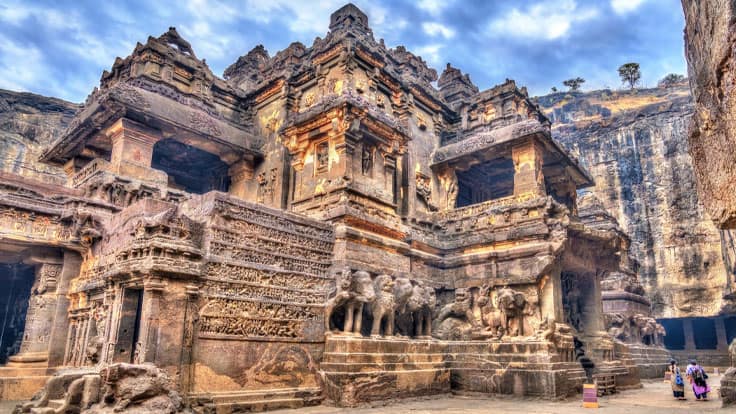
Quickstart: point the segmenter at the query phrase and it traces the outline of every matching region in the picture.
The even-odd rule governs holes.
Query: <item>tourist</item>
[[[677,400],[686,400],[684,393],[684,381],[680,371],[679,367],[674,359],[671,359],[670,362],[669,371],[671,375],[670,378],[673,395]]]
[[[687,376],[692,386],[696,399],[698,400],[707,401],[707,394],[711,391],[706,381],[708,377],[703,368],[694,360],[690,360],[686,373]]]

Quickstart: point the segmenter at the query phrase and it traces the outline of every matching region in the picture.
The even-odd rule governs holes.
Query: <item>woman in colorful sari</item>
[[[691,360],[690,359],[686,374],[692,386],[693,391],[697,400],[707,401],[707,395],[711,390],[706,381],[707,375],[702,367],[698,365],[695,360]]]
[[[684,393],[684,380],[678,365],[674,359],[671,359],[669,368],[671,385],[674,398],[678,400],[686,400]]]

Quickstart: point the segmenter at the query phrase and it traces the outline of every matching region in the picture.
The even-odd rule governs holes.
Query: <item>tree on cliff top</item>
[[[570,91],[573,92],[578,91],[580,87],[585,81],[586,80],[580,77],[576,77],[578,78],[573,78],[563,81],[563,85],[569,88]]]
[[[658,86],[662,88],[668,88],[680,83],[684,82],[685,78],[684,76],[680,74],[670,73],[663,78],[658,82]]]
[[[627,83],[633,90],[641,77],[640,64],[633,62],[622,64],[618,69],[618,73],[623,83]]]

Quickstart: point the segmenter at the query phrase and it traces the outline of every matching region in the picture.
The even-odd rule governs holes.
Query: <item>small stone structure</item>
[[[328,34],[309,47],[296,42],[272,57],[259,45],[217,78],[174,29],[137,46],[129,57],[117,59],[66,129],[42,155],[43,162],[65,166],[67,185],[55,187],[9,173],[0,176],[0,258],[27,266],[29,314],[44,316],[27,321],[18,352],[0,372],[1,398],[28,398],[59,368],[84,368],[88,374],[52,377],[46,390],[66,389],[65,405],[119,407],[139,404],[167,411],[183,405],[195,412],[251,411],[329,403],[343,406],[452,392],[517,395],[556,399],[581,391],[584,380],[614,377],[618,387],[638,386],[641,372],[665,368],[666,358],[660,351],[660,328],[647,314],[645,297],[626,286],[636,286],[636,275],[627,259],[628,239],[615,223],[603,221],[578,198],[577,190],[592,185],[592,178],[551,136],[549,120],[512,80],[480,93],[467,76],[449,65],[440,76],[420,58],[402,47],[390,49],[373,37],[366,14],[349,4],[332,14]],[[101,385],[107,390],[97,399],[85,392]],[[127,387],[144,377],[140,390]]]

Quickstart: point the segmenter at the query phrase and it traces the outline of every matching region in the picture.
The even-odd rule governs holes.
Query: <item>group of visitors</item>
[[[686,370],[684,378],[676,361],[672,358],[669,369],[671,385],[674,397],[679,400],[686,400],[684,390],[686,379],[692,387],[693,393],[698,401],[708,401],[708,394],[711,390],[707,383],[708,376],[703,368],[694,360],[690,360]]]

